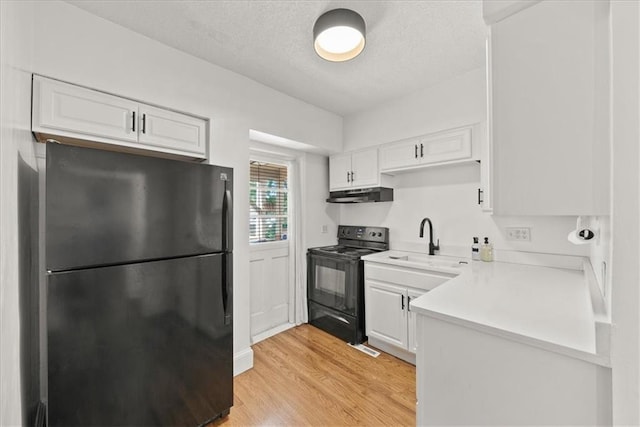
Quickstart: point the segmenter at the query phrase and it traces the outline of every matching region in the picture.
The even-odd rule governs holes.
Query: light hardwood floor
[[[415,367],[383,352],[377,359],[350,347],[344,342],[310,325],[301,325],[254,345],[254,368],[236,377],[234,381],[234,404],[228,417],[216,422],[213,426],[278,425],[318,425],[329,426],[362,425],[415,425]]]

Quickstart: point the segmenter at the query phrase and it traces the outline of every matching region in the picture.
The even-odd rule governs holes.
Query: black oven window
[[[333,295],[338,298],[344,299],[345,295],[345,271],[336,269],[336,266],[331,266],[317,265],[315,273],[315,286],[317,290]]]
[[[319,256],[311,256],[310,261],[311,273],[309,287],[309,299],[325,306],[354,316],[357,307],[358,285],[358,267],[359,261],[352,261],[335,259]]]

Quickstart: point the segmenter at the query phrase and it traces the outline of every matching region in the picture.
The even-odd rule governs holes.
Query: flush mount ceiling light
[[[354,58],[360,54],[364,48],[365,44],[365,32],[366,28],[364,20],[358,13],[348,9],[335,9],[322,14],[316,21],[313,29],[314,41],[314,47],[317,54],[324,59],[329,61],[338,62],[346,61]]]

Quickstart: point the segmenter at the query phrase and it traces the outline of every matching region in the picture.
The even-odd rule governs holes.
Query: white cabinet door
[[[173,150],[192,153],[204,159],[206,151],[205,143],[206,139],[206,124],[205,120],[167,110],[140,104],[139,116],[140,118],[140,127],[139,142],[146,145],[159,147],[165,149]]]
[[[351,155],[352,178],[351,187],[362,187],[375,186],[379,184],[378,159],[378,148],[353,152]]]
[[[365,304],[366,310],[366,332],[368,336],[402,348],[407,348],[407,326],[406,307],[407,301],[406,288],[396,286],[372,281],[366,281],[366,299]]]
[[[608,213],[609,159],[609,20],[608,2],[592,1],[577,2],[542,1],[493,25],[491,29],[491,49],[492,127],[494,158],[493,206],[496,215],[594,215]]]
[[[413,353],[417,353],[417,340],[416,336],[417,325],[416,327],[417,314],[411,311],[410,307],[411,306],[407,305],[408,315],[408,350]],[[410,289],[407,292],[409,302],[425,294],[427,291],[422,291]]]
[[[380,149],[380,171],[385,172],[393,172],[418,168],[430,165],[456,161],[464,161],[472,158],[472,126],[463,127],[431,134],[384,145]]]
[[[465,127],[467,128],[457,129],[451,131],[443,132],[424,138],[419,141],[419,157],[422,163],[426,164],[447,162],[457,160],[462,160],[471,158],[472,154],[471,145],[471,127]]]
[[[91,137],[105,138],[131,142],[137,142],[137,130],[133,119],[138,107],[137,103],[123,98],[41,77],[35,76],[33,82],[33,107],[32,130],[37,133],[50,133],[80,139]]]
[[[351,187],[351,153],[344,153],[336,155],[330,157],[329,167],[330,169],[330,189],[331,191],[349,188]]]
[[[381,172],[389,171],[393,171],[405,168],[414,167],[420,163],[420,151],[419,142],[416,140],[407,140],[400,142],[386,145],[381,147],[379,152],[380,158],[380,168]]]

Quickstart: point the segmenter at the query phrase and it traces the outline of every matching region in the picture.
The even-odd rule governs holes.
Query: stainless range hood
[[[374,187],[370,188],[336,191],[330,192],[330,197],[325,200],[329,203],[358,203],[381,202],[388,202],[393,201],[393,189],[384,187]]]

